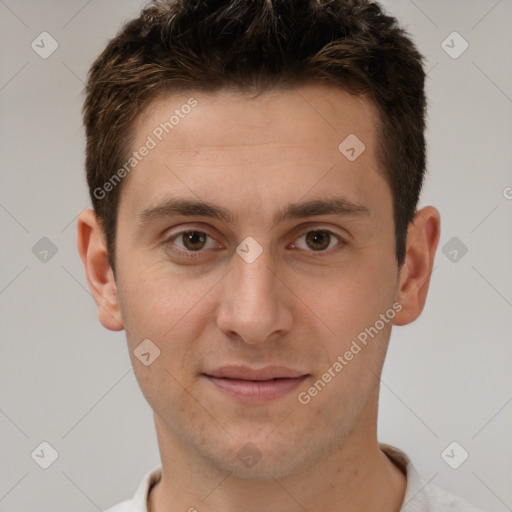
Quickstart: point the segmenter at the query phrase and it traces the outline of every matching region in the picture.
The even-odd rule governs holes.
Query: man
[[[379,382],[392,328],[415,321],[424,307],[440,232],[440,213],[432,206],[416,209],[425,171],[425,102],[423,60],[403,29],[376,4],[362,0],[225,2],[180,0],[153,3],[127,24],[93,64],[88,78],[84,115],[87,138],[86,170],[94,210],[83,210],[78,221],[78,246],[102,325],[111,330],[125,330],[134,371],[142,391],[153,411],[162,464],[145,475],[133,499],[114,506],[109,512],[243,511],[476,511],[474,507],[421,480],[403,451],[376,441]]]

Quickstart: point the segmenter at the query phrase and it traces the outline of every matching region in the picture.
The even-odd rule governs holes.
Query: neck
[[[253,480],[238,477],[233,474],[225,474],[193,456],[170,433],[155,414],[155,420],[162,459],[162,479],[153,487],[148,500],[148,512],[165,512],[181,510],[208,512],[220,511],[231,512],[242,510],[249,512],[297,512],[301,511],[318,512],[328,509],[356,512],[360,511],[399,512],[405,492],[406,480],[404,475],[379,448],[375,428],[371,437],[367,431],[360,435],[352,434],[328,453],[324,455],[312,466],[279,479]],[[372,418],[367,418],[369,425],[376,425]]]

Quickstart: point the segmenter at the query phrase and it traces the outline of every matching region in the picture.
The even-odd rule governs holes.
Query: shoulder
[[[132,499],[123,501],[107,509],[105,512],[147,512],[147,503],[149,491],[154,484],[158,482],[162,475],[162,466],[157,466],[145,474],[140,483]]]
[[[476,507],[468,502],[464,499],[449,492],[431,483],[419,480],[424,486],[422,490],[407,503],[406,502],[400,512],[414,512],[418,511],[433,512],[486,512],[481,509]]]
[[[403,451],[391,445],[379,443],[379,447],[406,476],[407,480],[407,484],[405,494],[400,512],[486,512],[476,507],[460,497],[456,496],[432,483],[421,478],[419,474],[409,458]]]
[[[134,512],[133,506],[132,504],[132,500],[126,500],[124,501],[119,503],[104,511],[107,512]]]

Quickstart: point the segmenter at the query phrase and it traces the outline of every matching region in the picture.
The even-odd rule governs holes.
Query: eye
[[[218,248],[218,244],[207,233],[197,230],[191,229],[179,232],[171,236],[166,242],[166,244],[170,249],[173,252],[186,257],[195,257],[192,253],[204,252],[203,249]]]
[[[165,243],[169,250],[178,256],[194,259],[200,257],[200,253],[204,253],[208,249],[218,249],[223,247],[205,232],[195,229],[187,229],[174,234],[167,239]],[[341,237],[329,230],[321,229],[310,230],[302,234],[291,247],[315,253],[314,257],[319,257],[325,255],[329,255],[341,249],[347,244]],[[332,250],[332,248],[339,246],[339,248]]]
[[[327,253],[329,254],[335,251],[331,251],[332,247],[341,246],[340,248],[346,244],[339,236],[328,230],[311,230],[305,233],[296,240],[304,240],[305,246],[301,243],[295,243],[291,246],[311,252]],[[324,254],[319,254],[320,256]]]

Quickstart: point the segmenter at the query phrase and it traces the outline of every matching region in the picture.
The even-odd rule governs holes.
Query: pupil
[[[195,250],[200,249],[204,245],[205,239],[205,235],[199,232],[193,231],[184,233],[184,242],[186,247],[190,249]],[[199,244],[199,246],[196,245]]]
[[[312,241],[314,245],[320,242],[321,248],[316,247],[318,248],[313,247],[313,249],[318,250],[325,249],[329,244],[329,233],[328,233],[324,231],[312,231],[314,232],[310,232],[307,236],[308,242]],[[322,244],[322,238],[325,243]]]

